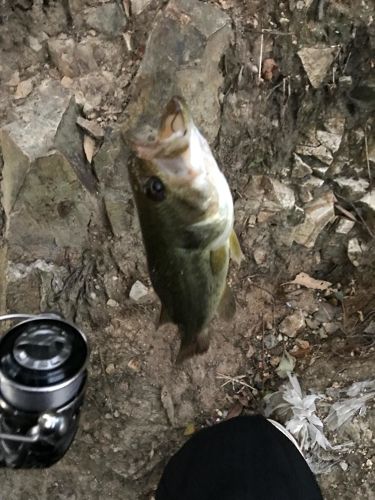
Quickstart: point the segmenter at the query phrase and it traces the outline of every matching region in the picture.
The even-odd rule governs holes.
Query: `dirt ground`
[[[65,265],[71,274],[54,295],[40,276],[42,305],[61,309],[86,332],[91,348],[88,390],[78,435],[65,458],[49,470],[27,471],[0,470],[0,500],[63,499],[151,499],[165,463],[194,430],[238,414],[263,411],[262,397],[276,390],[284,380],[277,373],[285,351],[296,361],[294,370],[305,390],[324,393],[331,388],[342,388],[374,377],[375,291],[375,203],[362,201],[371,191],[374,175],[375,43],[374,6],[372,1],[299,0],[274,1],[218,0],[211,3],[229,16],[233,39],[219,59],[222,82],[217,90],[220,119],[211,145],[231,187],[235,203],[235,226],[246,259],[239,269],[232,265],[229,280],[236,296],[237,312],[232,323],[213,320],[210,351],[179,366],[174,365],[179,341],[175,328],[170,325],[154,330],[160,306],[150,284],[129,186],[124,188],[128,231],[120,237],[91,230],[91,245]],[[0,0],[0,127],[13,121],[19,105],[31,98],[33,89],[48,78],[60,83],[74,94],[84,116],[114,133],[123,126],[128,108],[137,97],[137,74],[148,47],[147,40],[167,2],[72,0]],[[354,442],[350,449],[332,454],[326,471],[318,476],[325,499],[375,499],[375,407],[369,402],[366,414],[353,417],[342,429],[327,436],[335,443]],[[321,81],[314,88],[298,51],[311,46],[334,48],[334,57]],[[290,283],[300,271],[331,283],[324,291]],[[324,145],[322,130],[340,139],[327,165],[321,153],[307,151]],[[117,6],[121,14],[99,23],[95,9],[105,4]],[[61,57],[51,44],[53,40],[88,48]],[[130,300],[129,293],[136,279],[147,287],[147,294],[139,301]],[[316,199],[331,214],[324,224],[310,213]],[[20,287],[11,293],[19,310],[24,307]],[[101,149],[92,162],[99,173]],[[318,145],[311,138],[312,128],[322,140]],[[323,58],[322,54],[313,63],[314,69]],[[268,179],[277,179],[288,191]]]

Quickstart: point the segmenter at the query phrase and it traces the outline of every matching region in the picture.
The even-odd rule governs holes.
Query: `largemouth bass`
[[[128,140],[137,158],[129,163],[129,175],[140,221],[150,276],[154,288],[162,303],[159,325],[169,321],[177,325],[181,336],[181,343],[177,363],[193,355],[205,352],[209,346],[209,335],[207,325],[217,312],[226,319],[230,319],[235,311],[235,300],[226,282],[230,255],[238,264],[242,258],[242,252],[233,228],[234,213],[232,196],[227,182],[215,160],[208,144],[195,125],[186,104],[182,98],[174,97],[169,102],[162,116],[159,129],[151,133],[134,135]]]

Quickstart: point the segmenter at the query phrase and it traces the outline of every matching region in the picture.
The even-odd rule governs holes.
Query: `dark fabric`
[[[316,481],[305,460],[290,440],[262,416],[250,416],[248,417],[237,417],[198,432],[171,458],[164,471],[156,493],[156,500],[323,500]]]

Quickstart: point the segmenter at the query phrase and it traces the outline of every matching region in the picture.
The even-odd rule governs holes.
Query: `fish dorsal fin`
[[[157,322],[156,323],[156,329],[160,328],[161,326],[166,324],[168,323],[172,323],[172,321],[166,309],[162,304],[159,317]]]
[[[239,266],[244,258],[244,255],[241,249],[240,244],[238,240],[238,238],[234,230],[232,230],[230,237],[230,255],[233,261]]]
[[[236,311],[236,305],[234,296],[232,291],[230,287],[226,284],[220,303],[218,307],[218,313],[221,318],[226,321],[230,321],[233,317]]]
[[[223,245],[215,250],[211,250],[210,255],[210,262],[212,273],[215,275],[221,272],[226,265],[227,261],[227,254],[228,250],[226,245]]]

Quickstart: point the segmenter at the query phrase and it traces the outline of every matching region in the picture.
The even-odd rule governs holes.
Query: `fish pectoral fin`
[[[218,307],[218,313],[221,318],[226,321],[230,321],[233,318],[236,311],[236,305],[235,298],[232,291],[230,287],[226,284],[220,303]]]
[[[237,236],[234,230],[232,230],[230,237],[230,255],[233,261],[239,266],[244,258],[244,255],[241,249],[239,241]]]
[[[226,246],[222,246],[217,249],[210,252],[210,264],[212,272],[215,275],[219,273],[226,266],[227,260],[227,248]]]
[[[156,329],[157,329],[163,325],[168,323],[172,323],[173,322],[170,317],[166,309],[162,304],[161,306],[160,314],[156,325]]]

